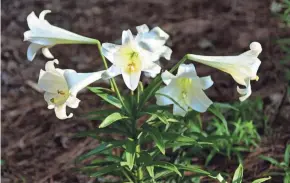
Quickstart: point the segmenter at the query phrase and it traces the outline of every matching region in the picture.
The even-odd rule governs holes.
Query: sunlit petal
[[[43,47],[42,50],[43,55],[47,58],[53,59],[54,57],[51,53],[47,47]]]
[[[127,71],[122,71],[122,75],[125,83],[128,88],[133,91],[137,88],[140,78],[141,74],[141,71],[134,72],[130,73],[125,72]]]
[[[116,45],[111,43],[103,43],[102,46],[102,52],[105,57],[111,62],[114,63],[114,55],[116,52],[117,51],[120,49],[120,45]]]
[[[66,103],[68,107],[73,108],[77,108],[79,106],[80,100],[74,96],[70,96],[67,100]]]
[[[242,101],[249,97],[251,93],[251,88],[249,79],[252,80],[256,80],[258,79],[257,72],[261,63],[261,61],[257,58],[260,53],[261,53],[262,49],[262,47],[260,43],[256,42],[252,42],[249,47],[251,49],[239,55],[235,56],[206,56],[189,54],[187,59],[191,60],[207,65],[214,67],[231,75],[233,78],[237,83],[245,86],[247,91],[245,96],[243,96],[239,99]],[[245,93],[245,91],[244,90],[240,90],[239,94]]]
[[[62,120],[69,118],[70,118],[74,115],[71,113],[68,115],[67,116],[66,109],[66,104],[63,104],[59,106],[55,106],[54,110],[55,110],[56,117]]]
[[[28,48],[27,53],[27,57],[29,61],[32,61],[34,58],[39,49],[43,48],[42,47],[42,45],[38,45],[38,44],[31,43]]]

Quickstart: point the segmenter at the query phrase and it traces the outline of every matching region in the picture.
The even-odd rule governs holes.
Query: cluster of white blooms
[[[39,78],[38,85],[45,91],[44,98],[48,104],[48,109],[54,109],[57,117],[60,119],[72,118],[72,114],[67,115],[66,110],[66,106],[73,108],[78,107],[80,100],[76,98],[78,92],[90,84],[100,79],[109,79],[121,74],[127,87],[133,91],[137,88],[141,75],[142,70],[148,76],[155,77],[161,72],[161,68],[158,64],[159,59],[163,57],[169,61],[173,50],[164,45],[170,36],[160,28],[156,27],[150,30],[147,25],[136,26],[137,31],[137,35],[133,35],[130,30],[123,31],[122,36],[122,45],[118,45],[107,43],[102,43],[102,54],[113,64],[108,69],[91,73],[79,73],[70,69],[63,70],[54,67],[54,64],[58,64],[58,60],[48,61],[45,66],[45,71],[41,70]],[[190,108],[199,112],[205,112],[212,102],[203,91],[214,84],[210,76],[202,77],[198,77],[193,64],[181,64],[178,69],[176,76],[167,71],[161,73],[161,77],[166,86],[160,89],[156,93],[157,105],[168,105],[173,104],[173,114],[184,116]],[[238,87],[237,91],[242,95],[239,100],[243,101],[251,95],[250,80],[258,80],[257,71],[262,62],[257,58],[262,50],[261,44],[254,42],[250,44],[250,50],[243,53],[237,56],[207,56],[187,54],[186,58],[218,69],[232,75],[233,79],[239,84],[246,87],[242,89]],[[45,57],[50,58],[54,58],[48,48],[58,44],[96,44],[100,42],[94,39],[82,36],[68,31],[52,25],[44,19],[45,15],[51,11],[49,10],[40,12],[39,19],[33,11],[27,18],[28,25],[31,30],[24,32],[24,40],[31,42],[26,55],[31,62],[40,48]]]

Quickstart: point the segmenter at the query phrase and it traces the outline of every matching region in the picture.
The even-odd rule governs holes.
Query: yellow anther
[[[57,90],[57,93],[61,95],[65,95],[65,92],[60,90]]]
[[[255,79],[257,82],[259,80],[259,76],[256,76]]]
[[[128,63],[128,68],[129,72],[134,72],[135,70],[135,64],[134,63],[130,63],[129,65]]]

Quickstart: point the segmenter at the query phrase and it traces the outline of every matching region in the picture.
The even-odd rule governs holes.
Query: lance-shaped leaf
[[[129,165],[129,167],[131,171],[134,165],[135,159],[136,153],[135,155],[136,146],[135,141],[134,143],[133,139],[128,139],[126,143],[126,149],[125,154],[127,162],[128,167]]]
[[[81,161],[90,157],[94,155],[96,155],[104,151],[112,149],[116,147],[118,147],[122,146],[125,142],[126,141],[113,141],[115,142],[107,143],[103,143],[99,145],[99,146],[92,150],[87,153],[80,156],[76,159],[77,162]]]
[[[105,119],[100,125],[99,128],[103,128],[106,127],[115,122],[122,119],[126,119],[129,117],[124,116],[121,114],[117,112],[115,113],[113,113],[106,118]]]
[[[236,170],[234,174],[234,176],[232,182],[233,183],[242,183],[243,175],[243,167],[241,163],[238,168]]]
[[[176,173],[177,174],[181,177],[182,176],[181,174],[175,165],[168,162],[164,162],[158,161],[159,162],[154,162],[151,164],[149,165],[151,166],[163,168],[171,171]]]
[[[117,107],[117,108],[121,108],[122,106],[121,102],[115,97],[105,92],[106,91],[107,91],[109,90],[104,88],[98,87],[88,87],[88,89],[100,97],[107,102]]]
[[[271,179],[270,175],[269,177],[263,178],[258,179],[253,181],[252,183],[261,183]]]
[[[111,172],[114,172],[119,170],[121,166],[118,164],[113,164],[115,165],[110,165],[100,169],[96,171],[96,172],[89,175],[91,177],[97,177],[101,176],[105,174],[107,174]]]
[[[151,137],[154,141],[161,152],[163,154],[165,154],[165,145],[162,137],[161,134],[157,128],[146,125],[145,124],[144,129]]]

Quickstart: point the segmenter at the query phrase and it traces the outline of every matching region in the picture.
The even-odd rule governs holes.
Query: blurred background
[[[28,28],[26,20],[27,15],[34,11],[37,15],[43,10],[48,9],[53,11],[45,17],[52,24],[82,35],[98,39],[102,42],[118,42],[121,37],[122,30],[130,29],[136,33],[135,26],[146,24],[151,27],[158,26],[170,34],[169,46],[173,49],[172,60],[168,62],[162,62],[164,68],[170,67],[187,53],[211,55],[234,55],[239,54],[249,49],[249,45],[253,40],[261,43],[263,50],[259,57],[262,63],[258,73],[260,80],[252,83],[253,97],[257,96],[261,97],[264,104],[262,115],[266,115],[272,129],[277,129],[277,134],[263,139],[259,151],[264,153],[273,155],[281,158],[286,144],[290,138],[289,123],[290,100],[286,90],[289,85],[289,58],[278,41],[283,38],[290,38],[290,31],[279,14],[282,10],[279,4],[283,1],[277,1],[278,5],[271,0],[125,0],[2,0],[1,18],[2,22],[1,83],[1,102],[2,124],[1,153],[3,162],[1,176],[3,183],[13,182],[42,183],[77,183],[94,182],[94,180],[73,171],[75,157],[96,146],[98,142],[93,139],[77,139],[71,138],[76,132],[95,127],[89,121],[79,116],[103,105],[95,95],[85,91],[80,94],[81,103],[79,108],[73,111],[74,117],[68,120],[61,121],[56,118],[53,110],[48,110],[42,94],[36,86],[40,69],[43,69],[47,59],[40,54],[31,62],[27,61],[26,54],[29,43],[23,41],[23,34]],[[104,69],[96,46],[88,45],[57,45],[50,50],[60,62],[59,67],[74,69],[80,72],[89,72]],[[238,101],[235,81],[228,75],[211,68],[196,64],[199,76],[212,75],[215,85],[207,91],[213,101],[227,102]],[[257,163],[244,168],[261,172],[271,166],[267,164],[260,164],[255,155],[251,153],[246,161]],[[97,84],[107,86],[106,82]],[[144,78],[144,83],[150,80]]]

